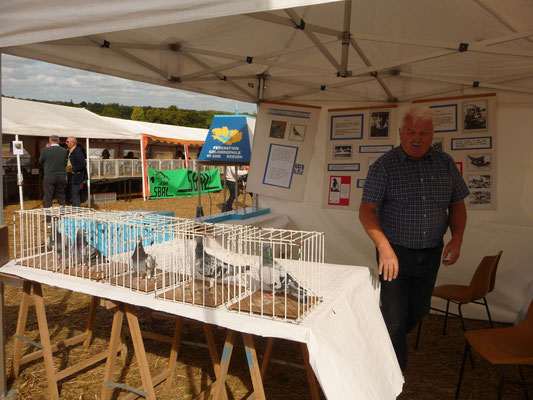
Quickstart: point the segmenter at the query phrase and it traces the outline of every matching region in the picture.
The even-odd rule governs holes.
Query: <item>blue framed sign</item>
[[[290,146],[271,143],[267,157],[267,161],[263,178],[263,184],[288,189],[291,187],[292,179],[294,173],[298,151],[298,147],[294,146]]]
[[[457,104],[448,104],[444,105],[435,105],[429,107],[433,110],[434,116],[434,133],[445,132],[456,132],[458,127],[457,118]]]
[[[491,135],[486,137],[461,138],[451,138],[451,150],[467,150],[488,149],[492,149],[492,139]]]
[[[364,114],[347,114],[345,115],[335,115],[331,117],[330,130],[330,140],[338,140],[363,139],[364,119]]]
[[[328,171],[360,171],[360,164],[358,163],[337,164],[335,164],[331,163],[333,164],[328,164]]]

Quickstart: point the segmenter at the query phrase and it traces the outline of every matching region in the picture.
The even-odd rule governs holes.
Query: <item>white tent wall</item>
[[[533,124],[533,105],[498,104],[496,115],[499,139],[497,151],[498,207],[496,211],[469,211],[467,225],[460,259],[455,265],[448,267],[441,266],[437,284],[448,283],[468,284],[482,257],[486,255],[494,255],[503,249],[503,255],[499,266],[495,290],[487,296],[493,320],[510,322],[514,321],[533,278],[531,263],[533,259],[533,247],[530,242],[533,237],[533,142],[531,131]],[[376,267],[375,247],[364,231],[358,219],[358,212],[322,209],[323,191],[328,189],[324,184],[325,146],[325,135],[328,130],[327,108],[349,107],[345,103],[328,105],[322,109],[305,194],[302,202],[293,202],[271,198],[263,195],[259,196],[259,206],[270,208],[272,212],[288,214],[291,228],[326,232],[326,262]],[[484,307],[474,305],[462,308],[466,318],[487,319]],[[434,299],[434,305],[442,309],[444,304]],[[400,104],[400,115],[405,106]],[[449,232],[445,239],[449,239]]]

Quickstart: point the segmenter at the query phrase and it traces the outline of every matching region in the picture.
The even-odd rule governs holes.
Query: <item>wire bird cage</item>
[[[324,250],[324,233],[275,229],[265,229],[239,225],[212,224],[140,211],[130,212],[97,211],[87,208],[57,207],[46,209],[17,211],[14,218],[14,240],[16,264],[95,281],[129,290],[151,293],[160,300],[213,308],[225,305],[230,311],[290,322],[299,322],[322,301]]]
[[[324,234],[319,232],[300,231],[280,229],[269,229],[254,227],[247,227],[247,229],[235,233],[229,241],[234,247],[233,252],[246,259],[251,269],[251,279],[249,285],[249,291],[236,302],[230,305],[228,309],[241,313],[247,313],[263,317],[295,322],[299,322],[322,301],[322,293],[324,254]]]

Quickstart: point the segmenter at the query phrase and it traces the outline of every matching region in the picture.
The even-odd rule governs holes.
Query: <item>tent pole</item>
[[[196,162],[196,167],[198,179],[197,185],[198,187],[198,204],[196,212],[196,218],[203,217],[204,215],[203,209],[201,203],[201,179],[200,168],[200,164],[197,159]]]
[[[4,180],[4,172],[2,156],[3,137],[2,124],[2,99],[1,95],[2,91],[1,82],[2,84],[2,54],[0,51],[0,225],[3,225],[3,221],[4,207],[3,199],[4,193],[3,194]],[[2,387],[2,383],[0,381],[0,396],[4,393],[5,383]],[[3,379],[5,381],[5,375]]]
[[[21,170],[20,155],[21,154],[17,154],[17,182],[19,190],[19,195],[20,209],[24,211],[24,206],[23,201],[24,203],[22,184],[23,186],[23,178]],[[15,136],[15,140],[19,142],[19,137],[17,133]]]
[[[222,212],[226,212],[227,210],[227,182],[226,178],[227,166],[224,166],[224,182],[223,197],[223,201]]]
[[[5,371],[5,349],[4,316],[4,283],[0,281],[0,355],[0,398],[5,398],[7,382]],[[2,138],[3,134],[2,127],[2,99],[1,95],[2,69],[2,54],[0,51],[0,225],[3,225],[3,186],[4,182],[2,154]]]
[[[91,208],[91,181],[90,160],[89,138],[86,138],[86,144],[87,164],[87,173],[88,177],[87,182],[88,203],[88,207]]]
[[[144,169],[145,161],[145,156],[144,152],[143,143],[142,137],[141,136],[140,143],[140,148],[142,167],[141,169],[142,173],[142,187],[143,201],[146,201],[146,197],[145,192],[146,189],[145,184],[145,167]]]

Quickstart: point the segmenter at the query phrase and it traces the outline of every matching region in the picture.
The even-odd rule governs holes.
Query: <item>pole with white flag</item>
[[[24,206],[23,189],[22,187],[23,183],[23,176],[21,171],[20,152],[16,151],[17,163],[17,182],[19,190],[19,194],[20,208],[22,210],[24,210]],[[15,139],[18,143],[19,139],[18,134],[15,137]]]
[[[86,162],[87,176],[87,182],[88,206],[90,209],[91,205],[91,182],[90,161],[90,155],[89,142],[89,138],[86,138],[86,152],[87,158]]]

